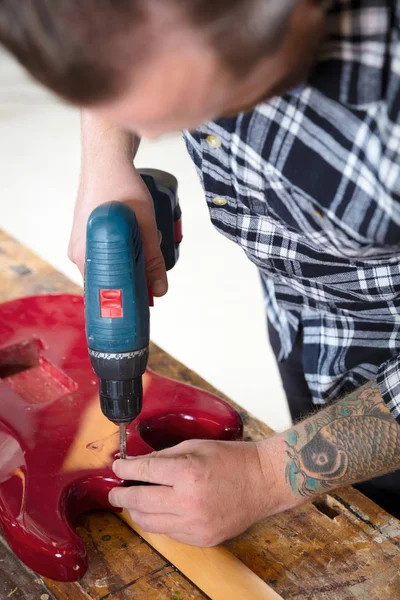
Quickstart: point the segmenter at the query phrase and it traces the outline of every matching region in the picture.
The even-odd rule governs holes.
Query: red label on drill
[[[122,290],[110,289],[104,289],[100,291],[100,310],[102,318],[123,318],[122,297]]]
[[[182,240],[183,236],[182,231],[182,219],[180,218],[174,221],[174,239],[175,243],[179,244]]]

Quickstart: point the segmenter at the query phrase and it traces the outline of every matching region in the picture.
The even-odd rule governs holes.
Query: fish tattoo
[[[325,492],[330,489],[369,479],[400,467],[400,427],[385,406],[375,383],[371,382],[364,387],[312,417],[303,424],[298,425],[287,434],[287,455],[289,459],[286,469],[286,477],[296,495],[307,496]]]

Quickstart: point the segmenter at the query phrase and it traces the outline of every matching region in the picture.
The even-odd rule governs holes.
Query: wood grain
[[[256,525],[243,535],[225,544],[229,550],[285,599],[308,600],[400,600],[400,523],[354,489],[350,488],[324,498],[318,508],[311,503],[299,508],[273,517]],[[134,598],[140,600],[151,597],[174,600],[175,588],[167,588],[171,566],[143,541],[142,546],[162,563],[139,561],[141,578],[136,582],[130,578],[135,567],[138,537],[114,515],[98,513],[82,517],[79,522],[79,530],[85,539],[94,538],[95,542],[89,544],[90,570],[80,584],[47,584],[58,600],[90,600],[99,598],[96,585],[102,577],[114,577],[113,581],[107,583],[114,599]],[[81,293],[80,289],[47,264],[0,230],[0,266],[2,277],[0,289],[0,302],[36,293],[68,292]],[[150,363],[154,371],[215,392],[213,388],[198,376],[152,344]],[[259,439],[272,433],[268,427],[240,408],[245,424],[245,434],[248,439]],[[206,597],[180,575],[187,589],[176,597],[181,600]],[[104,541],[101,536],[110,534],[109,529],[119,532],[118,536],[112,535],[112,540]],[[154,575],[155,564],[165,565],[165,571]],[[157,586],[166,579],[167,587],[161,593]],[[129,549],[126,555],[120,553],[125,542]],[[96,529],[103,529],[100,535],[95,534]],[[14,572],[15,582],[20,575]],[[23,594],[20,598],[32,598]],[[20,565],[21,574],[25,568]]]

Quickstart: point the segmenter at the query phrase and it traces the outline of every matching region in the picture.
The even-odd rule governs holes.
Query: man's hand
[[[80,184],[68,252],[70,259],[76,263],[83,276],[84,268],[86,237],[86,225],[91,212],[99,205],[112,200],[123,201],[133,208],[138,220],[145,254],[147,278],[155,296],[163,296],[167,290],[167,277],[157,229],[152,198],[146,186],[133,165],[133,157],[138,145],[133,136],[119,129],[98,120],[89,113],[83,112],[82,117],[82,163]]]
[[[152,483],[158,486],[137,486],[113,489],[110,494],[110,502],[113,506],[127,508],[133,520],[145,531],[166,534],[177,540],[194,545],[205,547],[213,546],[242,532],[269,512],[271,497],[269,490],[274,489],[275,483],[273,476],[268,476],[261,466],[257,443],[247,442],[186,441],[172,448],[143,457],[115,461],[114,468],[116,475],[122,479]]]
[[[116,475],[123,479],[159,484],[153,487],[139,486],[113,489],[110,493],[110,503],[115,506],[129,509],[133,520],[146,531],[166,534],[175,539],[198,546],[212,546],[237,535],[259,520],[301,504],[323,493],[393,471],[400,468],[400,428],[384,403],[375,382],[371,381],[358,390],[282,434],[276,435],[257,443],[243,442],[188,441],[172,448],[143,457],[117,461],[114,466]]]

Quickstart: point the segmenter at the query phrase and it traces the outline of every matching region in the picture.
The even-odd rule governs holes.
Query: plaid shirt
[[[328,35],[321,48],[316,66],[302,89],[260,104],[252,112],[208,123],[193,132],[185,132],[186,142],[203,184],[212,222],[221,233],[241,246],[250,259],[260,269],[268,318],[280,335],[282,361],[290,354],[297,335],[302,333],[305,376],[315,404],[324,404],[357,388],[369,380],[377,378],[382,396],[395,417],[400,421],[400,47],[399,40],[400,2],[388,0],[337,0],[328,15]]]

